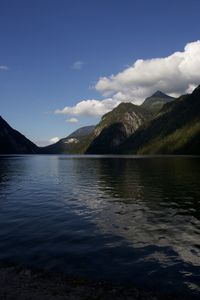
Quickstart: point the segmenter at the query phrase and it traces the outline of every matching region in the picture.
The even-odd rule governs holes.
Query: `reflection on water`
[[[105,157],[31,156],[0,157],[0,259],[7,259],[14,261],[37,265],[54,270],[63,271],[69,274],[99,278],[122,282],[132,282],[137,285],[164,290],[171,290],[198,293],[200,289],[200,190],[199,184],[200,158],[190,157]]]

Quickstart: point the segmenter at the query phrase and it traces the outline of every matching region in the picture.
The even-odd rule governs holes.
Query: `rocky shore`
[[[0,300],[34,300],[38,299],[47,300],[55,299],[56,300],[62,300],[66,299],[73,300],[137,300],[163,300],[194,299],[194,297],[184,297],[181,295],[169,295],[157,294],[151,291],[143,291],[131,286],[121,286],[99,281],[98,282],[75,278],[69,278],[68,276],[58,273],[54,273],[42,270],[13,265],[0,265]]]

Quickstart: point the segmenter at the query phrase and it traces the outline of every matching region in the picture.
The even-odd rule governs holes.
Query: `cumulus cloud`
[[[113,104],[115,106],[119,104],[121,102],[119,101],[114,104],[112,98],[108,98],[101,101],[92,99],[90,100],[84,100],[78,103],[74,106],[70,107],[71,106],[67,106],[60,110],[61,109],[56,110],[55,113],[58,114],[62,114],[78,116],[78,115],[95,116],[100,116],[104,114],[113,108]]]
[[[135,98],[139,104],[146,97],[150,95],[157,90],[161,90],[168,94],[179,95],[186,92],[200,83],[200,74],[199,70],[200,66],[200,40],[186,45],[183,52],[176,52],[169,56],[162,58],[156,58],[144,60],[140,59],[136,61],[133,65],[118,73],[118,74],[100,78],[96,85],[96,90],[106,96],[108,95],[112,95],[119,92],[126,96]]]
[[[51,143],[55,143],[59,141],[61,139],[58,137],[54,137],[50,139],[49,142]]]
[[[95,89],[103,95],[104,99],[102,100],[83,100],[71,107],[67,106],[62,109],[55,110],[57,114],[82,115],[100,116],[112,109],[121,102],[131,102],[135,104],[141,104],[145,98],[153,94],[155,91],[160,90],[172,96],[178,96],[185,93],[190,93],[196,86],[200,84],[200,40],[187,44],[182,52],[176,52],[166,57],[147,59],[146,60],[140,59],[136,60],[133,65],[126,68],[117,74],[106,77],[101,77],[95,85]]]
[[[80,61],[75,61],[72,66],[72,69],[77,70],[81,70],[82,69],[84,64],[85,64],[85,62],[78,60]]]
[[[8,71],[9,70],[8,66],[4,65],[0,65],[0,70]]]
[[[71,123],[77,123],[78,121],[78,119],[73,117],[71,118],[66,120],[66,122]]]

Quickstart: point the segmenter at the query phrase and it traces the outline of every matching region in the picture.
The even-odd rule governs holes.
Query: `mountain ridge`
[[[4,117],[0,116],[0,154],[34,154],[38,153],[39,147],[32,142],[19,132],[11,127],[3,118]]]
[[[200,154],[200,85],[190,94],[183,95],[176,99],[167,95],[160,91],[156,91],[152,96],[146,98],[142,105],[139,106],[128,102],[123,102],[103,116],[100,121],[96,126],[87,126],[79,128],[66,137],[51,145],[44,147],[39,147],[32,142],[19,132],[12,128],[0,115],[0,154],[98,154],[179,154]],[[156,110],[152,110],[151,105],[157,103],[157,99],[160,107],[157,106]]]
[[[150,114],[144,109],[139,106],[135,105],[131,103],[120,103],[116,108],[104,115],[99,123],[95,128],[94,133],[94,138],[86,151],[87,154],[111,153],[115,147],[119,145],[139,128],[147,120],[151,118],[151,114]]]
[[[157,90],[159,91],[157,91],[149,97],[148,96],[140,106],[148,110],[155,116],[163,107],[166,103],[169,103],[175,100],[175,98],[170,96],[166,94],[161,91]]]
[[[61,139],[57,142],[51,145],[40,148],[40,153],[43,154],[78,154],[84,152],[84,150],[87,146],[87,140],[91,133],[95,127],[95,126],[91,125],[93,126],[86,126],[79,128],[70,134],[66,137]]]
[[[170,103],[166,103],[162,110],[156,118],[152,119],[150,123],[145,128],[140,128],[137,132],[124,142],[124,143],[116,152],[120,153],[135,154],[200,154],[200,85],[193,92],[192,94],[184,95]]]

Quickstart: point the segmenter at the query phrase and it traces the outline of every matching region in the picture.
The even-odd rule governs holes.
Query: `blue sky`
[[[148,67],[148,59],[155,58],[165,58],[171,56],[170,62],[178,59],[172,55],[178,51],[182,52],[185,60],[191,66],[187,73],[191,73],[189,79],[181,79],[175,86],[161,80],[164,91],[174,95],[185,91],[196,84],[198,77],[194,69],[195,62],[193,59],[199,50],[199,44],[193,44],[184,50],[185,45],[200,40],[200,20],[199,16],[200,6],[200,1],[196,0],[184,1],[175,0],[171,1],[154,0],[148,1],[118,0],[0,0],[0,114],[14,127],[36,143],[44,144],[54,137],[63,137],[79,127],[96,123],[100,118],[102,113],[124,99],[127,101],[133,99],[133,103],[137,103],[155,88],[160,87],[153,83],[148,90],[141,87],[145,84],[141,80],[132,76],[131,87],[127,83],[124,87],[118,74],[124,71],[123,76],[129,72],[129,68],[139,59],[143,59],[141,69],[154,69],[154,64]],[[106,101],[103,105],[99,102],[84,102],[84,109],[72,109],[78,102],[89,100]],[[135,66],[131,71],[140,74]],[[173,76],[179,65],[175,63]],[[159,65],[163,67],[163,61],[158,61]],[[90,107],[85,109],[86,104]],[[186,66],[183,70],[188,70]]]

